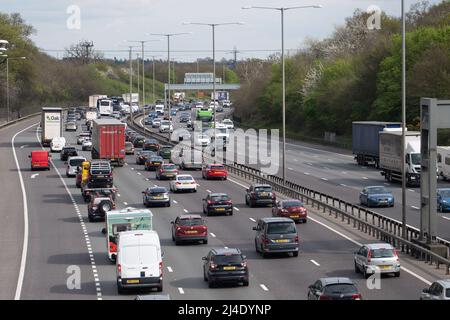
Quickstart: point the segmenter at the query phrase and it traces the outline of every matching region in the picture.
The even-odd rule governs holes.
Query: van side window
[[[442,162],[442,155],[438,153],[437,156],[437,162],[440,163]]]
[[[445,163],[446,165],[450,165],[450,157],[446,157],[445,159]]]

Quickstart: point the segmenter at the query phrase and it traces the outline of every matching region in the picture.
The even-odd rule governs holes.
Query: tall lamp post
[[[133,70],[132,61],[132,49],[138,47],[136,46],[127,46],[129,49],[129,72],[130,76],[129,93],[129,103],[131,118],[132,122],[134,119],[132,107],[132,74]]]
[[[146,35],[161,36],[166,36],[167,38],[167,50],[168,56],[167,54],[168,68],[168,75],[167,100],[167,104],[169,115],[169,121],[171,121],[171,114],[170,95],[170,85],[171,79],[170,81],[171,72],[170,51],[170,38],[173,36],[183,35],[192,34],[190,33],[173,33],[163,34],[153,33],[149,33]],[[168,139],[169,143],[171,140],[171,133],[169,129]]]
[[[297,9],[312,8],[322,8],[322,5],[309,5],[305,6],[281,7],[252,6],[246,6],[241,9],[262,9],[275,10],[280,11],[281,15],[281,42],[282,50],[281,54],[282,66],[282,114],[283,148],[283,156],[282,171],[283,182],[287,181],[286,180],[286,118],[285,111],[286,101],[285,78],[285,65],[284,42],[284,15],[285,11]]]
[[[402,237],[406,238],[407,234],[406,233],[406,186],[405,163],[406,154],[405,147],[406,115],[406,28],[405,11],[405,7],[404,0],[401,0],[402,29],[402,95],[402,158],[402,197]]]
[[[216,72],[215,49],[215,29],[217,26],[232,25],[243,25],[243,23],[241,22],[218,23],[207,23],[189,22],[185,22],[182,24],[187,25],[196,25],[207,26],[211,27],[212,31],[212,42],[213,64],[213,109],[214,137],[214,152],[215,154],[217,148],[216,137],[216,81]],[[214,155],[214,162],[216,157]]]
[[[153,55],[151,56],[152,58],[152,92],[153,104],[156,101],[155,96],[155,57],[160,57],[157,55]]]
[[[9,85],[9,61],[12,60],[24,60],[27,58],[23,56],[21,57],[6,57],[6,88],[7,106],[7,122],[11,121],[10,120],[10,104]]]

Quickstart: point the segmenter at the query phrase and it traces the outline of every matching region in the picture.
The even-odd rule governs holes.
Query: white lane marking
[[[314,260],[312,259],[309,261],[312,262],[314,265],[319,266],[321,265]]]
[[[366,177],[362,177],[362,179],[366,180],[370,179]]]
[[[125,163],[125,166],[128,166],[128,163]]]
[[[14,300],[20,300],[23,283],[27,255],[29,231],[28,226],[29,228],[28,215],[27,196],[22,174],[19,164],[17,156],[14,145],[16,136],[20,134],[34,126],[39,125],[36,123],[18,132],[12,137],[11,142],[12,149],[15,162],[17,170],[19,177],[22,194],[23,213],[24,223],[24,229],[21,260],[18,279],[16,289]]]
[[[135,170],[132,166],[131,170]]]
[[[339,186],[346,187],[348,186],[344,184],[340,184],[341,185]]]
[[[155,185],[154,183],[154,187],[157,187],[156,183]]]
[[[24,145],[20,146],[20,149],[22,149],[28,146],[29,145]]]
[[[412,189],[408,189],[409,190],[407,191],[414,192],[416,191]]]
[[[136,173],[139,175],[141,175],[141,173],[139,172]]]
[[[144,180],[148,181],[151,179],[147,178]]]
[[[253,221],[251,222],[255,222],[257,221],[253,218],[249,218],[249,220]]]
[[[80,222],[80,226],[83,227],[84,223],[83,218],[80,213],[79,207],[66,183],[59,170],[54,163],[52,159],[50,159],[50,164],[51,162],[52,166],[60,179],[74,207]],[[100,288],[100,282],[99,282],[95,264],[95,260],[91,262],[92,264],[93,273],[94,279],[96,283],[99,283],[98,287]],[[88,251],[88,254],[92,254],[92,249],[89,236],[85,236],[85,240]],[[42,149],[45,150],[42,145],[37,129],[36,132],[36,137],[41,146]],[[97,299],[100,300],[102,295],[101,290],[97,290]]]
[[[233,207],[234,210],[239,211],[240,211],[237,207]]]
[[[227,245],[226,247],[225,245],[224,249],[228,249]]]
[[[416,210],[419,210],[420,208],[416,206],[412,206],[410,207]]]
[[[340,172],[343,174],[347,174],[347,172],[345,171]]]
[[[173,203],[177,204],[178,202],[175,200],[173,200]]]
[[[389,186],[390,186],[390,183],[384,183],[384,185]]]
[[[309,174],[311,173],[305,172],[302,174],[309,175],[311,175]]]
[[[227,180],[232,182],[246,189],[247,189],[247,186],[238,182],[233,179],[228,178]]]
[[[40,173],[35,173],[37,174],[32,174],[30,178],[32,179],[36,178],[39,174]]]
[[[304,145],[298,145],[290,143],[286,143],[286,145],[290,145],[299,148],[307,149],[321,152],[330,154],[337,155],[353,159],[355,157],[353,156],[347,155],[339,153],[333,152],[328,151],[315,148],[303,146]]]
[[[441,216],[442,218],[450,221],[450,218],[449,217]]]
[[[269,290],[264,284],[260,284],[260,287],[265,291],[269,291]]]
[[[121,194],[119,193],[116,195],[119,197],[121,197]]]
[[[321,180],[328,181],[328,179],[326,178],[321,178]]]
[[[310,217],[308,218],[310,220],[317,223],[322,226],[333,232],[337,234],[360,247],[362,246],[362,244],[358,242],[344,234],[329,226],[321,222],[314,218]],[[410,270],[403,266],[400,268],[428,285],[431,285],[431,282],[430,282],[419,275]]]
[[[178,290],[180,294],[184,294],[184,292],[183,288],[179,287]]]
[[[210,232],[210,235],[215,238],[216,236],[214,233]]]
[[[296,162],[300,161],[297,159],[296,159],[292,159]]]
[[[288,170],[294,171],[293,170],[293,168],[289,167],[288,166]]]
[[[206,191],[209,193],[211,193],[211,191],[207,189]]]
[[[171,273],[173,272],[173,269],[169,266],[167,266],[167,270]]]
[[[128,203],[127,202],[123,202],[124,205],[128,205]]]
[[[189,212],[187,209],[183,209],[184,212],[187,213]]]

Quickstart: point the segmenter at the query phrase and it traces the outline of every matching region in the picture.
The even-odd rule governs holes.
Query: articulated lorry
[[[401,131],[383,131],[379,133],[379,166],[382,171],[381,173],[387,181],[402,181],[402,161],[405,161],[405,168],[406,184],[409,186],[420,186],[421,158],[421,152],[420,147],[421,141],[420,132],[405,132],[405,150],[406,158],[403,160],[402,149],[402,132]]]
[[[52,139],[56,137],[63,137],[63,123],[62,108],[56,108],[58,107],[53,108],[43,107],[41,115],[41,141],[42,145],[46,147],[50,146]]]
[[[125,159],[125,124],[115,119],[93,119],[92,134],[92,149],[91,153],[92,159],[100,159],[109,160],[113,163],[117,163],[118,166],[123,166]]]
[[[357,121],[352,123],[352,150],[358,165],[373,165],[377,168],[379,168],[379,133],[385,129],[392,130],[401,130],[401,122],[386,122],[364,121]]]

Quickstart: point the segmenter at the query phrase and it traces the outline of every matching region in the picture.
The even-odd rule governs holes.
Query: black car
[[[203,270],[204,276],[204,280],[208,282],[210,288],[211,288],[220,283],[238,283],[242,282],[244,286],[249,286],[249,274],[246,257],[242,254],[240,250],[236,248],[219,248],[217,249],[212,249],[207,256],[202,258],[204,261]]]
[[[146,160],[152,156],[155,156],[156,154],[155,152],[151,151],[141,151],[136,154],[136,164],[141,165],[145,164]]]
[[[162,157],[158,156],[152,156],[148,158],[147,159],[145,163],[145,170],[150,171],[156,171],[160,165],[164,163],[164,161]]]
[[[203,201],[203,213],[209,216],[212,214],[222,214],[233,215],[233,207],[232,202],[230,198],[227,194],[223,193],[209,193],[207,197]]]
[[[60,158],[62,161],[66,161],[67,160],[69,156],[78,156],[78,153],[75,147],[71,147],[67,146],[65,148],[64,146],[60,154]]]
[[[146,139],[143,144],[142,149],[147,151],[151,151],[158,152],[160,148],[160,144],[154,139]]]
[[[113,178],[112,167],[108,161],[96,161],[91,163],[89,171],[89,176],[88,180],[89,188],[109,188],[113,187]]]
[[[144,138],[146,137],[140,136],[136,136],[133,140],[132,142],[135,148],[142,148],[146,139]]]
[[[312,285],[309,286],[308,296],[308,300],[361,300],[362,297],[358,290],[353,281],[348,278],[336,277],[331,277],[329,278],[322,278],[318,280]]]
[[[153,206],[158,205],[162,205],[168,207],[170,207],[170,198],[169,191],[164,187],[151,187],[142,192],[143,196],[143,203],[145,207]]]
[[[253,183],[246,191],[245,202],[247,206],[253,207],[257,205],[274,205],[276,202],[276,196],[271,186],[267,184],[259,184]]]

